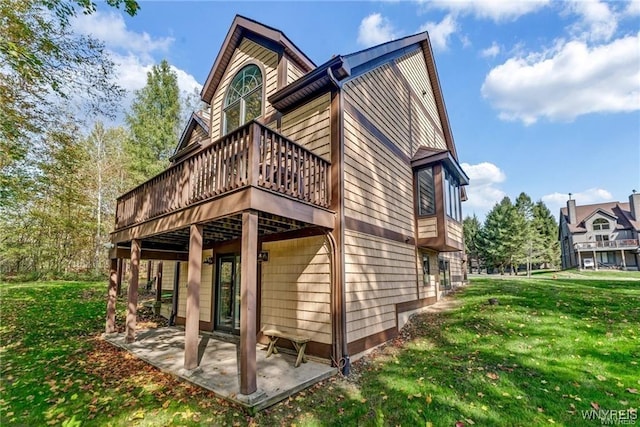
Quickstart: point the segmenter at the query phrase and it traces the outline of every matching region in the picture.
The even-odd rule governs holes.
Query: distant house
[[[197,368],[197,342],[199,330],[240,336],[241,394],[250,394],[256,390],[255,351],[257,341],[266,342],[260,331],[270,327],[308,338],[307,352],[342,367],[359,354],[396,336],[411,314],[437,301],[443,293],[464,281],[462,214],[461,203],[468,178],[460,167],[427,32],[417,34],[347,55],[337,55],[318,67],[279,30],[237,15],[234,20],[202,90],[201,100],[210,106],[208,114],[193,114],[179,142],[167,170],[118,198],[115,229],[112,236],[110,296],[106,332],[114,331],[115,295],[123,258],[131,261],[126,339],[134,341],[139,259],[163,260],[161,287],[174,293],[166,312],[185,328],[185,369]]]
[[[634,192],[629,198],[629,203],[614,202],[585,205],[576,205],[576,201],[571,199],[567,203],[567,208],[561,208],[559,226],[559,236],[561,247],[561,260],[563,269],[572,268],[618,268],[632,270],[638,270],[639,264],[640,195]]]

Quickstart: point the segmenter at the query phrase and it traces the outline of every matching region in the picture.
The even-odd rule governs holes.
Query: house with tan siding
[[[200,98],[210,107],[207,114],[194,114],[182,135],[168,169],[118,198],[115,230],[112,234],[111,271],[106,332],[114,332],[116,290],[124,258],[130,265],[127,325],[127,340],[135,340],[137,293],[140,260],[153,260],[163,271],[159,289],[173,290],[173,300],[162,310],[178,324],[185,326],[185,370],[197,368],[198,333],[206,330],[240,337],[240,391],[247,395],[256,391],[256,344],[268,342],[262,332],[271,328],[308,339],[306,353],[348,370],[350,360],[396,336],[410,315],[436,302],[445,292],[465,281],[461,205],[468,180],[458,160],[428,34],[424,32],[347,55],[337,55],[318,66],[280,31],[245,17],[235,17],[203,87]]]

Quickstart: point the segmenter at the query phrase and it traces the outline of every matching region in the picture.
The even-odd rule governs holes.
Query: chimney
[[[640,193],[637,193],[636,190],[633,190],[631,195],[629,196],[629,200],[630,210],[634,220],[639,222],[640,218]]]
[[[569,194],[569,199],[567,202],[567,208],[569,220],[568,222],[571,224],[577,224],[576,204],[575,200],[571,199],[572,194],[570,192]]]

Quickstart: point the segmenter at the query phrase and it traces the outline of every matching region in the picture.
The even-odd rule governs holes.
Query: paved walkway
[[[167,372],[212,391],[218,396],[236,403],[252,411],[258,411],[285,399],[293,394],[335,374],[337,370],[326,364],[311,361],[301,364],[299,368],[294,368],[295,356],[281,352],[266,359],[266,349],[260,344],[257,353],[257,381],[258,391],[250,396],[239,395],[238,344],[223,341],[209,334],[200,335],[199,355],[200,361],[199,368],[192,372],[183,370],[184,356],[184,329],[176,327],[157,328],[137,332],[136,339],[133,343],[127,344],[123,333],[107,335],[105,339],[112,344],[127,350],[139,358]]]

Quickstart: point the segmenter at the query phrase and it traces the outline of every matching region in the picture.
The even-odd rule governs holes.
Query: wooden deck
[[[330,184],[330,163],[289,139],[254,121],[212,143],[199,148],[170,166],[167,170],[126,193],[117,199],[116,224],[112,242],[116,243],[132,239],[174,231],[194,223],[202,223],[232,216],[243,210],[252,209],[267,213],[269,220],[280,221],[284,218],[306,224],[329,228],[333,227],[333,213],[327,209],[331,203]],[[225,220],[219,228],[224,229]]]

